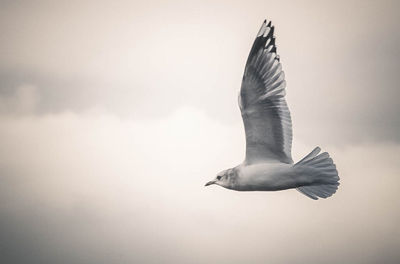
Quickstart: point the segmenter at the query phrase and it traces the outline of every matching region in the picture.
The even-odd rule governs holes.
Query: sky
[[[398,263],[400,259],[400,201],[398,192],[400,169],[400,89],[400,56],[399,3],[395,1],[59,1],[3,1],[0,7],[0,263],[86,263]],[[252,43],[264,19],[272,20],[275,27],[276,42],[287,83],[287,101],[291,111],[294,136],[292,154],[296,162],[317,146],[330,153],[342,179],[338,192],[329,199],[314,201],[294,190],[275,192],[235,192],[215,186],[204,187],[218,172],[242,163],[245,151],[245,137],[237,99],[245,63]]]

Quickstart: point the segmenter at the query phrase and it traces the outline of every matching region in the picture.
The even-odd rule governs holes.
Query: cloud
[[[243,193],[225,190],[217,187],[207,189],[203,185],[219,171],[238,164],[244,156],[244,133],[234,126],[221,123],[209,118],[200,110],[193,108],[181,108],[165,120],[137,121],[122,119],[110,113],[88,112],[80,115],[70,112],[54,115],[22,117],[17,119],[2,116],[0,134],[4,143],[0,152],[1,165],[1,201],[2,259],[10,263],[40,263],[47,261],[66,263],[153,262],[192,263],[242,263],[246,261],[263,264],[267,257],[271,263],[322,263],[335,263],[350,260],[355,263],[395,262],[398,258],[397,249],[400,243],[397,226],[399,220],[397,192],[399,167],[396,159],[400,152],[400,145],[370,144],[346,147],[324,146],[324,150],[328,150],[337,164],[342,184],[337,194],[330,199],[316,203],[294,191],[267,193]],[[293,152],[296,161],[308,153],[313,146],[297,141]]]
[[[21,115],[30,114],[34,113],[39,100],[39,98],[35,87],[31,85],[23,85],[18,87],[13,91],[14,93],[8,96],[0,97],[0,113],[5,114],[14,114]]]
[[[36,105],[35,114],[57,113],[67,111],[81,113],[95,107],[104,109],[125,118],[144,119],[164,118],[180,107],[187,105],[203,109],[206,113],[222,122],[237,122],[237,96],[246,58],[257,28],[266,15],[276,23],[277,42],[288,84],[287,96],[295,127],[295,133],[311,143],[316,134],[321,141],[344,145],[350,142],[379,141],[399,141],[400,121],[396,113],[400,110],[396,100],[399,96],[397,86],[400,81],[397,73],[399,57],[400,38],[397,28],[396,2],[336,2],[328,5],[315,2],[293,4],[288,2],[277,4],[258,2],[249,5],[231,4],[227,13],[225,2],[184,4],[172,1],[165,4],[155,1],[147,4],[123,2],[111,5],[96,2],[96,13],[90,1],[55,5],[45,1],[32,5],[15,3],[6,5],[2,12],[1,30],[6,39],[0,45],[0,96],[5,97],[13,89],[27,83],[34,85],[41,100]],[[336,15],[344,9],[349,10],[338,19]],[[238,21],[237,17],[247,17]],[[313,136],[307,136],[314,130]]]

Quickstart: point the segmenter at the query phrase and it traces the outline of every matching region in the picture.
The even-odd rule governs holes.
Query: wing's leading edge
[[[270,22],[264,21],[258,33],[251,50],[246,65],[239,97],[239,104],[244,124],[246,136],[246,164],[251,164],[270,160],[274,160],[286,163],[293,163],[291,155],[292,133],[292,127],[290,113],[285,98],[285,79],[276,50],[274,32],[274,27]]]

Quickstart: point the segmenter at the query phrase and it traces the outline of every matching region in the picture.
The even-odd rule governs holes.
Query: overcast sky
[[[399,2],[393,1],[147,1],[0,1],[0,263],[11,263],[273,263],[398,263],[400,259],[400,202],[398,188],[400,181],[400,88],[400,57]],[[337,193],[329,199],[314,201],[295,191],[242,193],[203,185],[223,169],[235,166],[243,160],[245,144],[243,127],[237,103],[237,98],[245,62],[256,33],[266,17],[276,26],[277,45],[287,82],[287,99],[293,121],[293,157],[296,162],[318,145],[330,153],[338,168],[341,184]]]

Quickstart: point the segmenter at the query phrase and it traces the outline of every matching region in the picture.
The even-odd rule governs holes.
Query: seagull
[[[242,81],[238,102],[244,124],[246,139],[246,151],[245,160],[237,166],[218,173],[215,179],[209,182],[204,186],[218,185],[228,189],[239,191],[276,191],[294,188],[311,199],[326,198],[334,194],[339,187],[339,177],[335,165],[327,152],[320,153],[321,149],[317,147],[302,159],[294,164],[291,156],[292,134],[291,116],[285,98],[285,90],[286,84],[279,57],[276,51],[274,28],[270,21],[265,20],[262,25],[254,42],[247,60]]]

